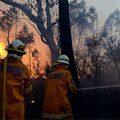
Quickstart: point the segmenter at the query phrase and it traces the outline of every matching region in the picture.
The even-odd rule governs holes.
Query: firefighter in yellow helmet
[[[25,95],[30,95],[32,90],[31,80],[30,79],[28,69],[23,63],[21,60],[22,56],[27,53],[24,51],[25,47],[23,43],[19,40],[15,40],[5,49],[8,51],[7,60],[6,77],[6,91],[5,108],[5,119],[16,119],[23,120],[24,118],[24,101]],[[4,65],[3,62],[5,60],[1,60],[0,63],[0,103],[1,103],[2,93],[2,78]],[[0,119],[1,117],[1,104],[0,105]]]
[[[45,85],[45,93],[43,106],[42,115],[42,119],[65,119],[65,120],[69,119],[73,119],[72,110],[69,100],[69,95],[67,94],[76,94],[76,90],[77,90],[72,78],[72,76],[71,74],[67,69],[69,65],[69,58],[65,55],[60,55],[57,61],[52,66],[54,69],[47,77]]]

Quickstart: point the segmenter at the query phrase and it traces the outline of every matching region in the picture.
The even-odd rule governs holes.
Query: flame
[[[5,44],[2,42],[0,42],[0,59],[4,59],[7,55],[7,51],[5,49]]]
[[[33,101],[32,99],[31,103],[35,103],[34,99]]]

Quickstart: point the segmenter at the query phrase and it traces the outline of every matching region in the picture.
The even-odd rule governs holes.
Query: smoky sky
[[[87,7],[89,8],[90,6],[95,7],[96,10],[98,15],[99,21],[99,25],[102,26],[103,25],[105,21],[111,13],[112,13],[117,9],[119,9],[120,11],[120,0],[85,0],[86,2]],[[82,0],[78,0],[79,2]]]

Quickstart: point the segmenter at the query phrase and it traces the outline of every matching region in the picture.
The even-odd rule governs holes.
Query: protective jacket
[[[32,88],[31,81],[30,79],[28,70],[26,66],[22,63],[21,59],[13,57],[11,57],[7,59],[7,63],[6,78],[6,94],[5,107],[6,111],[5,116],[6,119],[18,119],[23,120],[24,118],[24,100],[25,94],[29,95],[31,92]],[[4,64],[2,59],[0,62],[0,103],[2,102],[1,97],[2,99],[2,84],[3,68]],[[0,105],[0,119],[1,117],[1,103]]]
[[[50,73],[47,77],[45,85],[45,92],[43,108],[42,114],[42,118],[51,119],[63,119],[68,118],[66,117],[72,118],[72,110],[69,100],[68,95],[69,93],[76,94],[76,88],[74,83],[73,82],[72,77],[70,72],[63,67],[61,66],[56,66],[56,70],[55,71]]]

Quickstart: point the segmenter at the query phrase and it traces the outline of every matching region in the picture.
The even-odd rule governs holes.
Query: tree
[[[32,53],[32,57],[35,59],[36,63],[36,66],[34,61],[34,66],[33,67],[35,72],[35,76],[39,77],[40,73],[40,62],[39,57],[40,55],[38,54],[40,54],[36,48],[35,48]]]
[[[21,40],[21,41],[27,45],[32,43],[35,42],[34,39],[34,33],[32,31],[30,34],[28,28],[26,24],[24,24],[22,28],[17,35],[16,38],[17,39]]]
[[[120,16],[120,12],[117,8],[112,14],[110,14],[105,22],[105,24],[102,31],[102,36],[105,38],[107,38],[113,35],[117,35],[115,36],[120,37],[119,33],[120,31],[120,18],[119,14]]]
[[[29,31],[27,27],[27,25],[23,25],[23,27],[19,32],[16,37],[16,39],[19,39],[20,40],[27,45],[27,47],[29,50],[29,64],[30,76],[31,74],[31,59],[32,47],[31,43],[34,43],[35,42],[34,37],[34,36],[33,32],[29,33]]]
[[[10,7],[9,10],[8,10],[5,12],[4,10],[2,14],[4,15],[0,18],[0,27],[1,31],[6,32],[7,32],[7,41],[9,45],[9,40],[10,32],[14,24],[16,24],[16,23],[18,20],[18,15],[17,17],[18,12],[16,8],[14,7]]]
[[[72,35],[74,48],[76,52],[77,55],[79,51],[81,48],[85,48],[83,47],[85,42],[84,41],[85,37],[89,35],[89,36],[96,32],[97,32],[97,23],[98,19],[96,11],[97,10],[93,7],[91,7],[88,9],[87,10],[86,3],[84,0],[81,0],[81,1],[79,4],[77,0],[74,0],[70,2],[70,19],[72,28],[71,32],[72,30]]]
[[[41,38],[41,41],[46,44],[50,48],[51,54],[51,58],[52,62],[56,62],[55,61],[59,55],[58,49],[56,44],[54,40],[53,31],[53,29],[52,31],[54,25],[56,24],[58,20],[54,19],[53,22],[51,16],[53,9],[54,11],[53,7],[57,8],[56,7],[56,5],[58,1],[56,0],[55,1],[53,0],[47,1],[49,0],[36,0],[28,1],[30,0],[22,1],[23,0],[16,2],[13,0],[0,0],[0,1],[4,3],[18,8],[23,11],[26,15],[36,26],[36,27],[32,24],[35,29],[36,29]]]
[[[94,7],[90,7],[89,10],[86,6],[86,2],[83,0],[79,3],[78,4],[78,0],[74,0],[70,2],[70,16],[71,26],[72,40],[74,52],[75,60],[79,76],[80,76],[81,79],[83,75],[83,73],[86,73],[86,65],[89,66],[87,59],[88,55],[87,57],[87,48],[85,44],[85,38],[90,36],[96,33],[98,29],[97,25],[98,19],[97,15],[96,10]]]
[[[103,49],[105,50],[105,54],[104,55],[106,59],[112,61],[110,62],[115,64],[114,65],[118,73],[117,81],[119,81],[120,79],[120,73],[119,68],[120,70],[119,63],[120,56],[119,54],[120,46],[119,48],[120,42],[120,33],[119,35],[120,31],[120,12],[117,8],[112,14],[110,14],[106,21],[102,31],[101,34],[101,35],[103,38],[104,39],[102,43]]]
[[[94,82],[95,80],[95,85],[98,85],[99,84],[101,79],[100,80],[101,65],[101,61],[102,61],[101,57],[100,53],[101,55],[101,45],[102,39],[100,35],[101,34],[97,34],[93,36],[92,37],[86,38],[86,43],[88,50],[88,54],[91,61],[92,67],[91,72],[92,70],[92,74],[93,72],[95,76]]]

